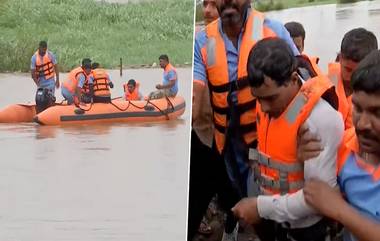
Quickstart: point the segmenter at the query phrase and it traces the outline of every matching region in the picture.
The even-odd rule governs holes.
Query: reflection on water
[[[352,17],[354,13],[353,9],[347,8],[345,9],[337,9],[336,12],[336,19],[342,19],[340,20],[344,19],[348,19],[352,18]]]
[[[327,63],[335,60],[337,54],[340,50],[341,41],[345,33],[354,28],[363,27],[372,32],[380,39],[380,16],[379,12],[380,6],[380,0],[375,1],[365,1],[352,4],[334,4],[290,9],[268,13],[269,17],[279,20],[284,23],[291,21],[297,21],[303,24],[306,31],[305,48],[305,53],[312,56],[320,56],[320,61],[319,65],[325,72],[327,69]]]
[[[380,15],[380,9],[369,9],[368,11],[370,15]]]
[[[43,139],[50,138],[54,138],[56,137],[56,133],[57,127],[53,126],[37,126],[35,127],[36,133],[36,139]]]
[[[145,123],[125,123],[67,126],[40,126],[33,123],[13,124],[0,124],[0,148],[1,152],[0,165],[0,240],[44,241],[59,240],[92,240],[186,240],[186,213],[188,164],[189,112],[189,107],[180,119],[165,122]],[[0,108],[12,103],[33,101],[35,88],[28,74],[0,74]],[[125,70],[126,76],[120,78],[117,71],[110,71],[116,88],[112,90],[113,97],[123,95],[122,84],[130,78],[140,79],[142,92],[146,95],[162,77],[162,69],[152,70]],[[190,103],[191,69],[177,69],[180,80],[180,95],[184,96],[187,103]],[[55,93],[60,100],[59,90]],[[65,79],[65,74],[61,74],[61,79]],[[18,88],[21,83],[25,88]],[[8,91],[14,89],[18,91]]]

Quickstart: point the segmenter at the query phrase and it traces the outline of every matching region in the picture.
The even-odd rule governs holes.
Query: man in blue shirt
[[[55,92],[55,88],[59,88],[60,84],[59,79],[59,71],[57,62],[56,58],[53,53],[47,50],[47,41],[40,41],[38,49],[31,59],[31,74],[32,78],[36,84],[40,88],[46,88],[50,90],[53,95]]]
[[[214,113],[214,123],[222,127],[215,135],[213,149],[219,157],[214,166],[214,170],[225,170],[219,172],[220,183],[229,183],[235,191],[230,193],[230,198],[224,207],[229,217],[234,217],[230,210],[241,198],[247,195],[247,178],[249,174],[248,157],[248,148],[255,146],[256,141],[246,142],[242,133],[250,127],[250,141],[255,134],[253,128],[256,123],[250,123],[245,130],[239,121],[238,113],[242,116],[243,112],[254,111],[254,107],[246,108],[241,105],[240,93],[249,91],[244,79],[247,57],[250,47],[244,43],[251,41],[257,41],[267,36],[276,36],[282,38],[288,43],[295,55],[299,54],[288,32],[282,24],[276,21],[266,18],[260,13],[251,9],[249,0],[229,1],[218,0],[216,3],[220,17],[217,21],[207,26],[205,30],[198,33],[195,39],[194,50],[193,79],[193,122],[197,120],[201,104],[199,95],[206,85],[213,87],[210,91]],[[223,240],[236,240],[236,221],[226,224]],[[229,83],[210,83],[210,78],[216,80],[227,77]],[[228,101],[228,107],[215,107],[215,103],[221,106]],[[258,235],[265,238],[271,231]],[[219,60],[221,65],[228,65],[221,69],[217,64]],[[263,228],[257,231],[266,232]],[[225,59],[226,63],[222,63],[221,59]],[[221,97],[223,90],[225,97]],[[219,46],[223,44],[224,48]]]
[[[339,191],[329,187],[326,183],[319,180],[313,180],[306,183],[304,190],[304,194],[306,202],[324,215],[336,220],[344,225],[345,229],[343,237],[344,241],[378,241],[380,237],[380,125],[380,50],[374,50],[362,60],[352,75],[351,80],[351,84],[353,91],[352,97],[353,111],[353,128],[347,130],[340,148],[337,167],[338,182],[340,190],[344,195],[344,199]]]
[[[160,67],[164,69],[163,78],[162,84],[157,84],[156,87],[157,91],[150,93],[149,98],[150,99],[158,99],[166,97],[164,96],[171,97],[175,97],[178,91],[178,78],[176,69],[171,65],[169,61],[169,57],[165,54],[164,54],[159,57]]]
[[[87,58],[82,60],[82,65],[70,71],[67,78],[62,84],[61,92],[63,96],[69,105],[74,103],[75,105],[79,105],[80,101],[82,100],[82,96],[88,95],[92,97],[93,93],[93,81],[94,79],[92,73],[91,64],[91,60]],[[88,99],[87,97],[83,99]]]

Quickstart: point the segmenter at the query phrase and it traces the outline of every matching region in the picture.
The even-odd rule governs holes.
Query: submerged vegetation
[[[114,4],[89,0],[0,0],[0,71],[28,71],[30,67],[30,58],[36,50],[40,40],[48,40],[48,47],[57,57],[62,70],[67,71],[78,65],[83,57],[89,57],[99,62],[106,68],[117,68],[119,64],[119,59],[123,57],[123,64],[130,65],[151,64],[158,61],[158,55],[167,53],[174,64],[190,64],[192,58],[193,18],[194,0],[158,0],[132,4]]]

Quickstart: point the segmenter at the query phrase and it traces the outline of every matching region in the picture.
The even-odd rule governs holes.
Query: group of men
[[[88,58],[83,59],[81,65],[70,71],[66,80],[60,84],[59,75],[59,70],[56,58],[52,52],[47,50],[47,41],[41,41],[37,50],[31,59],[31,75],[33,80],[40,90],[45,89],[47,93],[55,99],[55,90],[61,86],[61,92],[68,105],[74,104],[78,106],[81,102],[86,103],[107,103],[111,102],[111,95],[110,88],[114,87],[110,77],[106,70],[100,67],[99,63],[93,62]],[[169,63],[169,59],[167,55],[161,55],[159,58],[161,68],[164,68],[163,80],[163,84],[156,85],[157,91],[152,92],[148,98],[155,99],[164,98],[165,96],[172,97],[176,96],[178,89],[178,81],[176,69]],[[124,86],[125,95],[125,99],[130,101],[141,100],[144,98],[139,90],[139,82],[131,78]]]
[[[237,240],[238,223],[253,225],[258,238],[263,241],[271,240],[288,241],[319,241],[337,238],[340,225],[344,226],[343,241],[378,241],[380,236],[380,55],[376,36],[362,27],[346,32],[341,44],[341,49],[336,61],[329,64],[328,73],[324,74],[317,65],[318,59],[303,55],[305,32],[299,23],[282,24],[266,17],[251,7],[250,0],[203,0],[205,14],[210,15],[211,9],[218,12],[219,18],[207,24],[205,29],[196,34],[194,46],[193,99],[189,202],[188,241],[193,238],[211,198],[217,193],[220,205],[226,213],[225,227],[222,240]]]

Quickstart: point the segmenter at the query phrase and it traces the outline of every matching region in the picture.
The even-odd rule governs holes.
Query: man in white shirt
[[[335,168],[337,153],[337,149],[343,134],[343,122],[339,113],[334,109],[337,98],[330,82],[325,76],[318,76],[311,74],[311,78],[304,82],[297,72],[297,62],[291,50],[283,40],[276,38],[269,38],[258,42],[250,52],[247,67],[249,80],[252,94],[258,99],[257,114],[258,150],[250,149],[250,157],[253,174],[254,182],[249,184],[251,197],[243,199],[232,209],[235,215],[247,223],[252,224],[262,224],[273,228],[273,240],[287,241],[291,240],[304,241],[323,241],[327,236],[327,222],[304,202],[303,184],[306,179],[317,178],[323,180],[331,186],[336,186]],[[300,129],[305,126],[310,130],[319,134],[324,149],[318,156],[303,163],[298,161],[297,154],[297,137]]]

